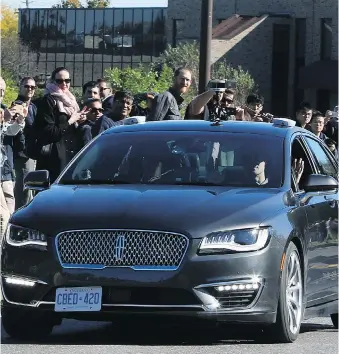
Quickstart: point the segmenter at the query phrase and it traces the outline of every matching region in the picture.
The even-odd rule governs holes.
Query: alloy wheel
[[[296,334],[298,331],[300,326],[302,314],[302,307],[303,289],[300,263],[298,255],[296,252],[292,252],[289,258],[288,264],[287,275],[286,298],[286,305],[288,312],[288,322],[291,333]]]

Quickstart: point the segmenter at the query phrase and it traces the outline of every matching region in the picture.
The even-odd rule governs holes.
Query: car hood
[[[14,224],[40,230],[50,235],[54,235],[61,231],[70,230],[95,229],[128,229],[159,230],[185,233],[193,237],[201,238],[208,232],[238,228],[256,227],[271,215],[283,208],[283,192],[273,189],[248,188],[244,189],[223,187],[177,186],[151,186],[147,185],[131,186],[112,185],[108,186],[69,186],[53,185],[50,189],[39,193],[30,204],[14,213],[10,222]]]

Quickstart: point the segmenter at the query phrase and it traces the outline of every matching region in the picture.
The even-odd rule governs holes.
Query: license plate
[[[55,312],[74,312],[79,311],[84,312],[101,311],[102,295],[102,287],[73,287],[71,288],[59,288],[56,290],[55,307]]]

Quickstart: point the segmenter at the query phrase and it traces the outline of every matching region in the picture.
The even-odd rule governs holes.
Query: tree
[[[2,46],[1,55],[1,68],[4,73],[6,73],[8,80],[12,79],[15,83],[22,77],[28,75],[34,75],[36,72],[36,67],[34,55],[29,50],[27,46],[23,45],[18,34],[18,16],[16,11],[5,5],[1,5],[1,48]],[[9,93],[9,90],[12,80],[7,85]]]
[[[87,0],[87,8],[106,8],[110,6],[110,1],[108,0]]]
[[[117,68],[106,69],[105,74],[105,78],[118,90],[124,90],[129,91],[133,94],[151,92],[160,93],[166,91],[171,84],[173,76],[172,70],[166,65],[163,66],[161,73],[158,73],[154,66],[147,67],[141,65],[137,68],[127,68],[123,69]]]
[[[6,88],[5,95],[3,101],[4,104],[8,106],[17,98],[18,92],[18,88],[16,82],[11,73],[7,70],[2,68],[1,73],[1,77],[5,80],[6,84]]]
[[[83,7],[80,1],[81,0],[61,0],[61,3],[56,5],[51,6],[54,8],[81,8]]]
[[[1,66],[2,70],[8,71],[12,76],[15,81],[17,81],[24,76],[32,76],[36,75],[37,71],[36,56],[27,46],[23,45],[18,36],[12,34],[1,38]]]
[[[62,1],[58,4],[51,7],[56,8],[106,8],[110,6],[110,1],[108,0],[86,0],[86,2],[85,6],[83,6],[80,0],[60,0]]]
[[[1,5],[0,25],[1,31],[1,37],[5,37],[9,35],[17,34],[18,32],[18,15],[16,11],[17,10],[12,9],[6,5]]]

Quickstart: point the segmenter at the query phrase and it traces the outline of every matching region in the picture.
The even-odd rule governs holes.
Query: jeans
[[[5,233],[6,227],[12,213],[14,212],[15,208],[14,190],[14,186],[12,181],[0,181],[0,240],[1,240]]]

